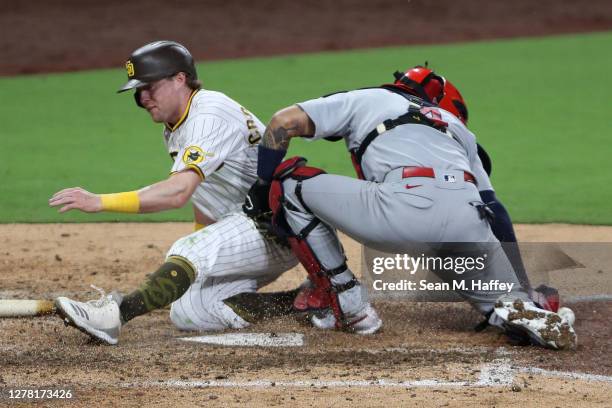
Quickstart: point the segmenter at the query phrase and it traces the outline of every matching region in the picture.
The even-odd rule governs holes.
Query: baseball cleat
[[[494,314],[503,320],[502,326],[511,334],[521,333],[527,336],[531,341],[534,344],[553,349],[571,349],[576,347],[577,340],[575,332],[570,322],[556,313],[545,310],[537,307],[531,302],[527,302],[517,299],[512,302],[499,300],[495,305]]]
[[[62,318],[65,324],[75,327],[93,338],[104,342],[113,345],[117,344],[121,327],[121,323],[119,305],[112,295],[102,295],[101,299],[84,302],[80,302],[64,297],[58,297],[55,301],[55,305],[57,312]]]
[[[343,330],[357,334],[364,335],[369,335],[377,333],[382,326],[382,321],[373,307],[368,303],[364,309],[358,313],[345,317],[342,327]],[[336,318],[331,310],[327,310],[321,314],[312,316],[311,321],[314,326],[320,329],[334,329],[336,326]]]
[[[314,313],[311,317],[311,321],[314,326],[321,329],[328,329],[339,328],[345,331],[363,335],[375,334],[382,326],[382,321],[375,310],[367,300],[367,295],[364,288],[360,283],[356,283],[355,285],[336,294],[331,294],[338,297],[339,306],[343,315],[341,324],[337,325],[337,319],[332,308],[328,308]]]

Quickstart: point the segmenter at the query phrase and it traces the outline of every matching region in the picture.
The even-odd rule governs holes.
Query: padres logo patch
[[[129,78],[133,77],[135,75],[135,71],[133,63],[129,60],[124,64]]]
[[[197,164],[203,161],[205,156],[203,150],[197,146],[191,146],[186,149],[182,159],[185,164]]]

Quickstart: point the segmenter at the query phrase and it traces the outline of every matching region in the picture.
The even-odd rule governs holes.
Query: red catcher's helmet
[[[466,125],[468,120],[468,111],[464,100],[460,93],[454,85],[444,77],[438,75],[426,66],[417,66],[408,70],[404,73],[397,71],[394,74],[396,80],[393,85],[398,87],[427,101],[438,105],[443,109],[452,113]]]

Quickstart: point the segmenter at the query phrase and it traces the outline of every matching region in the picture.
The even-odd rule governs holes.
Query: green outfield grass
[[[199,64],[199,72],[206,88],[223,91],[240,102],[266,122],[275,110],[292,103],[335,91],[375,85],[390,81],[394,71],[428,60],[433,68],[451,78],[463,93],[470,110],[470,127],[490,153],[494,162],[493,181],[499,196],[509,209],[515,221],[612,224],[612,190],[608,183],[612,173],[610,141],[612,120],[611,88],[612,54],[608,52],[612,39],[612,32],[595,34],[434,46],[397,47],[356,51],[225,61]],[[79,214],[59,215],[46,204],[51,193],[65,187],[80,186],[98,193],[132,190],[166,177],[171,164],[163,145],[160,126],[151,123],[148,114],[135,106],[130,95],[113,93],[125,80],[124,70],[117,69],[74,73],[5,78],[0,79],[2,135],[0,139],[1,175],[0,222],[34,222],[134,220],[185,220],[190,218],[190,208],[153,215]],[[291,153],[305,155],[313,165],[323,166],[330,172],[353,175],[343,142],[292,143]]]

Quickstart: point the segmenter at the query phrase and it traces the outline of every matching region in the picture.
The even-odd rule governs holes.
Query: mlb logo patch
[[[456,179],[454,175],[445,174],[443,177],[444,177],[444,181],[451,183],[455,183],[456,181]]]

